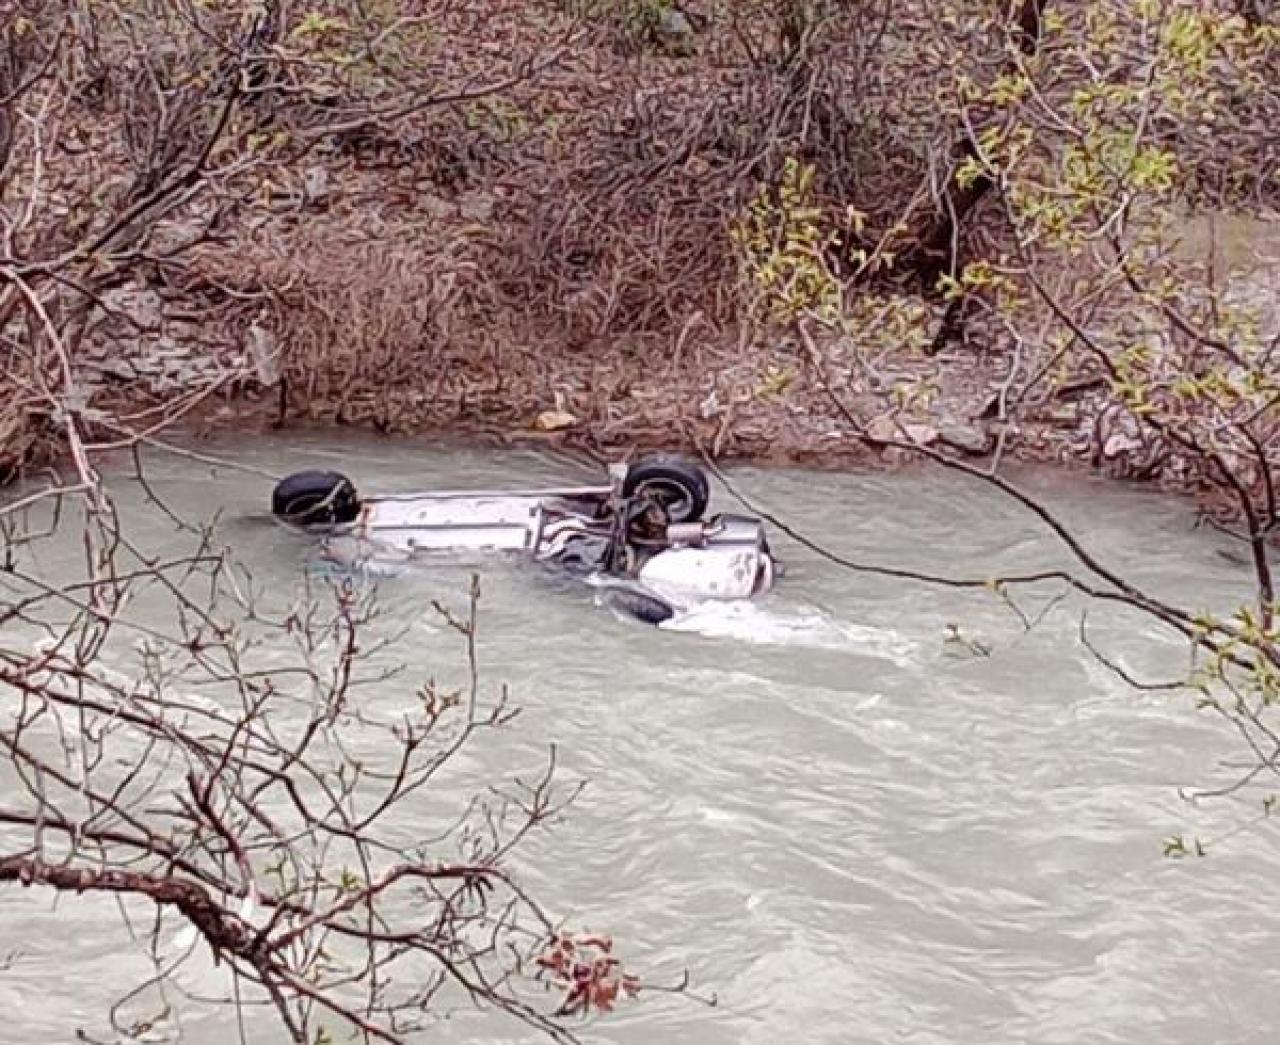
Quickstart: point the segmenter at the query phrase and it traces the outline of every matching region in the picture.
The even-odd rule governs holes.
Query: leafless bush
[[[176,974],[205,953],[226,967],[226,1003],[270,1002],[294,1042],[315,1042],[337,1028],[365,1040],[401,1041],[429,1018],[434,1007],[465,1000],[504,1012],[563,1041],[573,1037],[563,1019],[639,992],[602,937],[577,938],[561,930],[507,870],[510,853],[573,795],[553,782],[554,754],[529,782],[459,779],[458,755],[517,716],[504,688],[482,685],[476,641],[478,585],[460,611],[437,603],[437,617],[459,640],[463,664],[458,685],[404,676],[393,661],[396,635],[378,622],[374,596],[344,581],[315,581],[285,600],[260,591],[208,530],[189,525],[190,548],[161,559],[131,541],[105,489],[90,480],[83,489],[36,488],[0,506],[7,554],[0,584],[0,768],[8,783],[0,809],[0,884],[150,902],[153,912],[139,916],[137,901],[120,907],[129,929],[155,970],[147,986],[181,990]],[[82,543],[78,577],[41,575],[37,550],[47,540]],[[126,1007],[111,1011],[121,1034]]]
[[[119,428],[120,420],[82,364],[86,334],[106,316],[126,324],[140,320],[112,302],[115,291],[182,287],[189,255],[195,248],[232,241],[249,214],[258,229],[276,213],[272,195],[292,185],[306,203],[314,178],[331,175],[310,158],[322,153],[333,159],[339,176],[371,142],[402,142],[412,122],[432,110],[470,105],[534,77],[560,53],[565,41],[550,28],[524,48],[505,53],[499,70],[459,62],[438,48],[424,13],[394,12],[342,1],[306,11],[286,5],[237,3],[211,6],[186,0],[150,0],[124,4],[61,0],[20,0],[2,27],[6,53],[0,68],[0,349],[10,379],[0,391],[0,471],[17,471],[49,430]],[[246,373],[238,365],[187,385],[185,398],[198,399]],[[146,356],[149,347],[126,334],[113,344],[121,357]]]
[[[189,276],[188,291],[222,304],[222,323],[238,338],[262,343],[286,385],[290,412],[344,422],[369,421],[393,428],[397,409],[448,396],[494,363],[487,351],[494,297],[478,246],[461,236],[443,241],[414,226],[392,227],[384,239],[358,237],[334,222],[304,224],[285,236],[243,248],[235,258],[219,251],[201,258]]]

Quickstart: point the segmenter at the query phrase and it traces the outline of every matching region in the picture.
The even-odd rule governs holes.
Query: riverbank
[[[495,336],[483,352],[472,338],[443,343],[422,339],[397,342],[392,322],[379,322],[367,358],[314,351],[305,336],[285,342],[271,330],[314,331],[322,297],[311,297],[274,316],[270,325],[232,313],[232,322],[203,323],[193,295],[138,288],[120,293],[112,304],[143,320],[141,333],[112,316],[94,328],[76,362],[74,382],[83,403],[80,421],[90,438],[116,443],[162,430],[168,417],[188,439],[234,432],[347,429],[503,445],[538,444],[601,461],[645,451],[670,450],[731,462],[800,466],[833,471],[907,470],[922,457],[908,450],[874,446],[853,430],[850,413],[875,437],[905,440],[976,465],[1026,464],[1143,483],[1194,499],[1217,520],[1233,520],[1238,508],[1166,444],[1153,442],[1096,370],[1034,377],[1032,361],[997,341],[990,346],[970,337],[930,354],[918,347],[941,320],[941,308],[917,301],[919,330],[907,333],[902,346],[872,353],[846,339],[731,336],[694,318],[673,337],[601,339],[582,346],[525,345]],[[49,415],[34,415],[0,433],[0,462],[12,476],[57,463],[66,452],[62,431]],[[1224,248],[1224,266],[1243,250],[1260,251],[1276,227],[1251,226]],[[1255,269],[1246,285],[1256,297],[1277,282],[1274,262]],[[368,307],[361,314],[333,313],[344,324],[376,319]],[[399,297],[386,303],[393,317],[414,301]]]
[[[315,140],[225,184],[210,176],[206,200],[154,220],[146,256],[107,278],[82,328],[67,320],[68,373],[55,375],[51,347],[27,353],[17,319],[10,325],[9,388],[0,389],[0,479],[49,464],[64,450],[61,416],[71,409],[88,434],[113,442],[155,430],[174,414],[191,430],[354,427],[390,435],[435,433],[498,441],[534,441],[603,457],[663,448],[737,460],[851,469],[903,467],[914,454],[874,447],[854,434],[846,410],[872,435],[899,437],[968,460],[1046,464],[1202,494],[1202,474],[1139,425],[1087,352],[1065,357],[1048,320],[1032,339],[978,313],[958,322],[911,245],[929,223],[904,154],[910,136],[887,141],[840,108],[815,121],[795,110],[786,66],[743,59],[740,39],[702,18],[588,22],[590,32],[563,48],[554,27],[582,27],[572,13],[462,4],[451,15],[448,37],[464,46],[430,50],[432,76],[490,83],[498,28],[525,53],[542,55],[538,75],[513,60],[509,87]],[[804,342],[759,322],[737,230],[795,156],[819,157],[812,212],[839,232],[852,206],[868,221],[867,244],[902,221],[911,227],[882,274],[840,288],[856,334]],[[1217,285],[1238,277],[1246,295],[1268,306],[1280,281],[1278,225],[1214,214],[1185,224],[1188,257],[1210,256]],[[70,208],[85,194],[80,151],[53,154],[62,201]],[[832,61],[812,90],[830,104],[854,95],[849,61]],[[849,274],[849,258],[822,256],[832,280]],[[924,142],[937,114],[909,108]],[[1131,332],[1094,317],[1116,345]],[[833,58],[857,37],[837,34],[828,44]],[[1002,257],[998,236],[973,255]],[[893,91],[877,101],[904,119]],[[123,155],[108,179],[127,185]]]
[[[378,433],[393,444],[399,439],[436,440],[445,445],[541,447],[601,463],[642,452],[671,451],[721,462],[779,467],[793,465],[819,471],[876,473],[911,470],[927,460],[905,449],[875,446],[859,437],[832,405],[829,394],[800,369],[785,371],[762,355],[749,362],[739,353],[733,365],[687,364],[659,374],[593,366],[559,374],[554,382],[538,383],[528,375],[509,375],[500,388],[479,378],[469,384],[456,376],[452,394],[429,398],[412,390],[389,389],[385,399],[336,417],[331,403],[297,402],[288,387],[233,382],[206,397],[176,422],[170,433],[188,443],[239,435]],[[871,429],[888,438],[904,432],[924,446],[980,467],[998,463],[1053,467],[1069,474],[1101,474],[1114,479],[1142,479],[1173,493],[1196,493],[1196,488],[1169,475],[1135,475],[1098,403],[1103,390],[1098,382],[1084,382],[1077,392],[1047,402],[1009,422],[982,416],[995,402],[989,366],[974,358],[961,365],[944,357],[947,378],[931,412],[873,411],[884,404],[877,395],[849,396],[848,405],[873,417]],[[152,393],[131,405],[133,417],[150,417],[166,403]],[[118,390],[113,403],[125,417],[126,390]]]
[[[866,35],[834,22],[813,46],[813,81],[798,95],[786,39],[761,9],[756,35],[730,31],[718,9],[676,18],[663,4],[638,21],[619,10],[465,3],[440,13],[440,46],[424,41],[409,84],[421,93],[441,83],[496,84],[452,104],[425,104],[394,119],[363,117],[345,130],[319,133],[313,109],[274,114],[268,152],[266,130],[225,141],[229,174],[211,170],[189,204],[158,210],[139,247],[100,272],[88,253],[81,276],[47,279],[45,313],[66,319],[55,340],[69,352],[67,373],[57,373],[56,344],[35,345],[11,293],[5,368],[15,379],[0,391],[0,479],[57,460],[68,410],[92,438],[116,441],[155,430],[175,413],[189,429],[354,426],[388,434],[431,433],[541,442],[609,458],[641,447],[705,452],[714,458],[854,469],[903,467],[911,453],[873,448],[853,434],[846,409],[872,434],[895,435],[968,460],[1051,464],[1198,493],[1203,479],[1173,448],[1151,439],[1086,352],[1063,353],[1064,326],[1036,313],[1016,332],[980,312],[956,324],[922,245],[939,221],[937,192],[919,193],[920,144],[952,136],[917,73],[918,37],[929,24],[899,24],[878,61],[896,74],[865,100],[879,116],[843,106],[866,91],[851,55]],[[771,244],[798,232],[797,213],[821,227],[805,255],[838,289],[855,334],[803,343],[754,320],[761,274],[744,260],[742,230],[758,218]],[[31,249],[56,236],[100,182],[128,200],[127,111],[87,115],[85,133],[119,140],[112,149],[56,148],[46,160],[24,140],[30,171],[54,169],[46,234],[29,231]],[[1276,225],[1218,215],[1185,226],[1188,257],[1213,257],[1214,290],[1236,274],[1268,305],[1279,282]],[[961,245],[963,258],[1008,259],[1011,240],[998,215],[986,214]],[[1092,314],[1102,275],[1076,301],[1118,354],[1131,334],[1116,318],[1139,294]],[[811,164],[809,193],[784,215],[779,186],[799,162]],[[851,276],[858,250],[897,256],[864,278]],[[81,301],[66,290],[82,278],[103,289]],[[246,128],[263,114],[245,101]],[[1046,261],[1042,275],[1069,277]]]
[[[160,351],[146,341],[116,342],[110,357],[86,356],[80,383],[89,403],[82,420],[90,437],[117,444],[142,434],[158,435],[166,415],[184,439],[286,431],[372,431],[391,438],[410,436],[493,445],[541,445],[600,462],[644,451],[675,451],[730,462],[868,472],[909,469],[922,458],[909,450],[874,446],[857,434],[841,410],[853,412],[874,436],[908,440],[966,462],[1036,465],[1149,483],[1168,492],[1201,497],[1203,505],[1226,517],[1230,507],[1203,500],[1205,489],[1167,458],[1155,460],[1138,427],[1115,409],[1106,382],[1090,376],[1048,387],[1030,403],[1024,392],[1011,410],[1007,356],[965,345],[928,357],[915,352],[879,362],[875,377],[852,380],[857,347],[834,340],[821,346],[826,378],[818,380],[798,344],[746,345],[675,344],[660,354],[613,346],[547,363],[536,354],[505,353],[485,359],[458,356],[421,367],[417,379],[369,383],[362,393],[337,397],[255,364],[249,352],[168,337]],[[10,438],[5,449],[26,451],[26,465],[13,474],[57,464],[66,453],[61,431],[45,419],[21,444]],[[929,387],[932,395],[920,402],[893,406],[883,390],[892,385]]]

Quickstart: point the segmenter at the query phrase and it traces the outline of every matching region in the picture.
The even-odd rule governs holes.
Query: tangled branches
[[[537,990],[540,957],[566,937],[506,868],[511,851],[574,796],[555,787],[555,752],[531,782],[459,782],[457,757],[486,733],[507,729],[517,715],[504,689],[489,694],[479,678],[475,583],[465,613],[437,607],[438,618],[461,643],[467,667],[461,685],[406,685],[389,659],[396,636],[378,628],[374,596],[342,581],[307,587],[297,600],[270,599],[215,543],[212,532],[193,527],[190,549],[159,559],[131,541],[110,496],[91,479],[86,490],[41,489],[3,507],[6,558],[0,586],[0,765],[9,784],[0,807],[0,883],[151,901],[154,917],[120,908],[163,984],[203,951],[226,968],[236,1002],[268,998],[294,1042],[313,1042],[329,1028],[352,1029],[365,1040],[402,1041],[439,1006],[463,999],[507,1013],[563,1041],[572,1037],[562,1017],[608,1007],[607,991],[582,999],[577,984],[553,980],[559,1002]],[[79,579],[50,579],[40,573],[38,548],[78,527],[84,556]]]
[[[9,379],[0,391],[0,480],[51,448],[104,429],[113,435],[153,427],[262,370],[244,350],[243,334],[209,322],[217,309],[187,296],[187,267],[193,251],[231,243],[249,214],[261,222],[291,190],[308,205],[321,193],[327,174],[317,155],[349,161],[433,110],[470,105],[537,75],[562,52],[566,39],[558,35],[509,56],[503,70],[460,68],[438,50],[424,16],[369,11],[360,3],[338,3],[308,12],[283,4],[205,4],[180,0],[145,0],[141,3],[88,3],[83,0],[17,0],[0,29],[0,363]]]
[[[1223,263],[1210,218],[1208,243],[1190,242],[1188,208],[1227,164],[1259,199],[1275,192],[1271,136],[1256,135],[1260,111],[1276,114],[1274,26],[1236,14],[1233,6],[1163,2],[1116,4],[1103,1],[1075,7],[1052,4],[1009,5],[1032,18],[1004,18],[963,3],[945,5],[948,38],[1002,38],[998,64],[959,66],[940,96],[963,142],[947,168],[945,262],[937,268],[939,292],[1007,361],[1007,372],[980,392],[971,417],[996,436],[971,441],[966,459],[939,432],[935,386],[956,363],[954,354],[908,374],[884,343],[884,331],[904,345],[905,303],[891,291],[856,285],[832,264],[829,248],[849,234],[823,204],[813,168],[793,163],[775,190],[762,192],[738,239],[746,271],[770,321],[790,328],[801,347],[797,363],[854,439],[875,450],[922,458],[972,477],[1032,512],[1065,543],[1083,574],[996,579],[989,584],[1004,598],[1016,586],[1060,581],[1088,597],[1132,606],[1180,634],[1194,653],[1195,667],[1179,681],[1241,734],[1253,760],[1241,783],[1280,776],[1280,733],[1273,716],[1280,689],[1280,636],[1273,565],[1280,470],[1280,320],[1263,293]],[[1131,475],[1167,476],[1199,489],[1218,526],[1243,545],[1254,588],[1245,604],[1227,614],[1165,603],[1102,564],[1078,537],[1003,474],[1009,446],[1035,429],[1038,410],[1082,395],[1093,402],[1098,430],[1082,433],[1097,465],[1127,456]],[[1243,141],[1238,152],[1206,147],[1203,126],[1218,121],[1214,141]],[[988,236],[962,238],[981,205]],[[858,254],[863,270],[885,255],[880,244]],[[1127,682],[1152,687],[1095,650]],[[916,578],[965,587],[979,579]],[[885,376],[887,356],[899,371]]]

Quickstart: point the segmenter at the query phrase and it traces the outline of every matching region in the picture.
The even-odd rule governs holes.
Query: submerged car
[[[711,491],[704,471],[679,457],[649,456],[628,465],[613,465],[602,485],[519,491],[439,491],[362,497],[350,479],[333,471],[303,471],[282,479],[273,490],[272,512],[281,522],[325,535],[325,554],[335,562],[393,565],[427,561],[433,552],[482,550],[506,551],[582,577],[601,591],[606,602],[647,622],[659,623],[706,600],[745,600],[770,590],[776,570],[761,520],[730,513],[706,516]]]

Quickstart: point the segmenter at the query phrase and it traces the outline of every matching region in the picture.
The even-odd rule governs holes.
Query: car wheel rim
[[[693,501],[690,495],[680,484],[655,479],[640,485],[636,492],[650,498],[670,516],[674,517],[681,511],[687,511]]]

